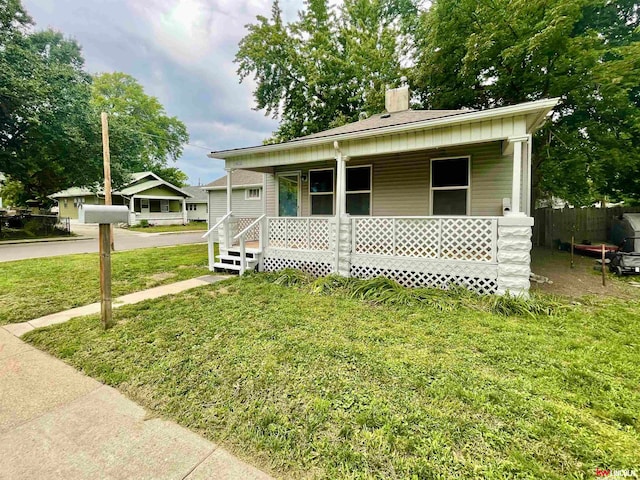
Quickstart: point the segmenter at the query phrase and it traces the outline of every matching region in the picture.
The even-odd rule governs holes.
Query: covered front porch
[[[531,131],[540,121],[540,111],[548,112],[551,102],[537,108],[535,122],[522,115],[517,120],[475,121],[461,114],[448,128],[426,129],[407,128],[406,134],[357,139],[329,135],[319,146],[300,148],[303,140],[291,142],[287,152],[268,152],[279,145],[224,152],[229,184],[226,215],[218,219],[209,232],[218,231],[221,255],[217,260],[210,254],[210,268],[232,268],[242,273],[248,269],[272,271],[293,267],[320,276],[336,273],[342,276],[364,278],[383,276],[391,278],[406,286],[431,286],[445,288],[452,284],[462,285],[480,293],[527,294],[529,287],[531,236]],[[265,214],[258,218],[234,217],[230,185],[234,169],[240,168],[264,173]],[[481,119],[487,112],[475,112]]]

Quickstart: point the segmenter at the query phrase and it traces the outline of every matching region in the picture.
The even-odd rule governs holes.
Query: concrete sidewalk
[[[146,300],[160,297],[171,294],[176,294],[194,288],[223,280],[230,276],[212,275],[206,275],[198,277],[125,295],[114,299],[112,305],[113,309],[126,305],[134,304]],[[19,337],[27,332],[35,329],[66,322],[72,318],[100,313],[101,304],[98,302],[91,304],[38,318],[27,322],[8,324],[3,327],[14,335]]]
[[[176,479],[255,479],[266,480],[270,477],[196,434],[172,422],[149,416],[142,407],[127,399],[116,390],[87,377],[61,361],[21,341],[12,334],[9,326],[0,327],[0,443],[3,447],[0,456],[0,479]],[[153,297],[161,296],[161,292],[174,294],[180,283],[127,296],[130,303]],[[220,279],[214,276],[205,281],[201,276],[199,285]]]

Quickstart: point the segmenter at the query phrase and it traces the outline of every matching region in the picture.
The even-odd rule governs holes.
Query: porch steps
[[[226,270],[240,272],[242,264],[242,260],[239,252],[230,250],[229,252],[220,254],[216,257],[216,261],[213,265],[214,270]],[[247,251],[245,255],[245,270],[248,271],[255,269],[259,262],[259,250]]]

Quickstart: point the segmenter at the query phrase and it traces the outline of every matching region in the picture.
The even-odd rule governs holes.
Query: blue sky
[[[119,71],[132,75],[143,85],[147,93],[157,97],[170,115],[175,115],[187,125],[191,138],[190,143],[204,148],[185,146],[183,155],[176,165],[189,175],[190,184],[207,183],[225,174],[222,162],[208,158],[205,148],[216,150],[259,144],[277,128],[277,122],[255,110],[251,94],[255,84],[249,81],[240,84],[233,61],[238,43],[245,33],[245,24],[254,22],[256,15],[270,15],[271,0],[22,0],[39,29],[54,28],[75,39],[82,45],[87,70],[93,73]],[[286,21],[294,19],[302,5],[302,0],[280,0]]]

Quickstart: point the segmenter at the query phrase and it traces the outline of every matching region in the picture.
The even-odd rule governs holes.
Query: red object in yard
[[[577,252],[588,255],[597,257],[601,256],[602,250],[602,245],[589,245],[575,244],[574,248]],[[608,245],[604,245],[605,252],[617,252],[620,248],[618,246]]]

